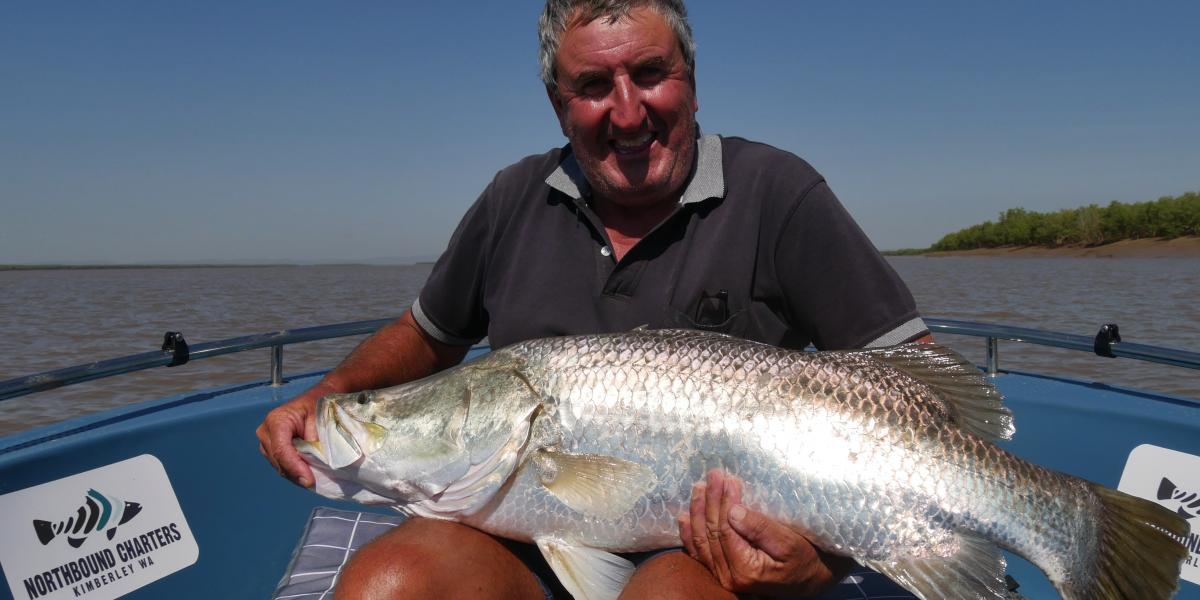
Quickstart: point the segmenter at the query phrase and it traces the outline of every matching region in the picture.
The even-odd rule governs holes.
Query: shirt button
[[[603,246],[600,251],[600,252],[603,256],[607,257],[611,256],[612,252],[612,250],[607,246]]]

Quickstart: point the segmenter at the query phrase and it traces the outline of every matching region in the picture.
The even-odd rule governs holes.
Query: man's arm
[[[299,437],[315,442],[316,400],[326,395],[387,387],[415,380],[459,363],[470,347],[446,345],[430,337],[417,325],[410,310],[366,339],[317,384],[299,396],[269,412],[256,431],[262,454],[282,476],[304,487],[314,485],[311,470],[293,447],[291,439]]]

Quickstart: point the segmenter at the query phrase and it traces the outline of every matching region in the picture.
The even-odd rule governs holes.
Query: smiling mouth
[[[618,155],[633,155],[641,153],[649,149],[655,137],[652,132],[646,132],[635,137],[617,138],[610,141],[610,145]]]

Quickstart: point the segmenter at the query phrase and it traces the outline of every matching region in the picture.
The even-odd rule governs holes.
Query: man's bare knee
[[[481,532],[456,523],[413,518],[367,544],[355,554],[343,569],[337,585],[335,597],[340,600],[390,600],[394,598],[437,598],[460,597],[507,599],[543,597],[537,581],[524,565],[495,539]]]
[[[641,600],[645,599],[668,600],[735,600],[736,596],[723,588],[712,574],[700,563],[681,552],[670,552],[659,555],[644,562],[635,572],[621,595],[619,600]]]
[[[342,569],[335,592],[335,598],[349,600],[381,600],[401,597],[428,598],[437,591],[437,581],[442,560],[437,548],[426,542],[422,532],[426,528],[413,521],[409,521],[382,535],[358,550]]]

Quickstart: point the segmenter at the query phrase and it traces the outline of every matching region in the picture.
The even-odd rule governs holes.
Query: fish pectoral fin
[[[944,598],[989,598],[1004,599],[1009,597],[1005,577],[1006,562],[998,547],[973,533],[959,532],[955,539],[947,540],[948,546],[957,546],[957,550],[948,556],[903,559],[894,561],[861,561],[867,566],[888,577],[923,600],[936,600]]]
[[[570,508],[586,515],[609,519],[617,518],[625,513],[657,484],[657,477],[649,467],[616,457],[586,454],[573,454],[550,450],[541,450],[534,455],[533,461],[541,482],[546,489]]]
[[[537,538],[535,542],[560,582],[576,600],[616,600],[635,570],[633,563],[617,555],[598,549],[571,544],[555,538]]]

